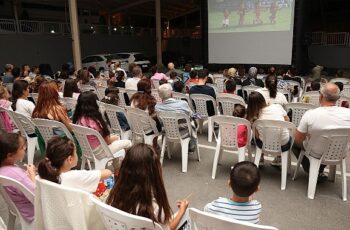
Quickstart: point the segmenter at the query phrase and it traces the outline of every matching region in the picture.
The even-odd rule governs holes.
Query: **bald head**
[[[175,66],[174,63],[170,62],[169,64],[168,62],[168,69],[170,70],[174,70]]]
[[[338,86],[336,84],[332,83],[328,83],[324,85],[323,85],[320,91],[320,92],[323,96],[325,101],[335,103],[340,97],[340,90]]]

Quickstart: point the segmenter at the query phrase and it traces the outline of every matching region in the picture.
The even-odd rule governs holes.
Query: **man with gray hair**
[[[292,150],[298,159],[301,149],[305,149],[307,145],[307,138],[321,130],[329,128],[339,128],[350,127],[350,110],[346,108],[336,106],[336,103],[339,98],[340,91],[337,85],[331,83],[327,83],[321,88],[320,93],[319,102],[320,100],[320,107],[312,110],[307,111],[303,116],[300,122],[295,135],[295,141]],[[319,176],[318,181],[321,182],[327,180],[327,176],[323,172],[326,165],[321,165],[319,172]],[[309,161],[305,156],[302,161],[303,170],[308,173],[310,165]],[[322,152],[322,149],[317,149],[317,148],[313,150],[315,153]],[[321,144],[319,148],[322,148]]]
[[[264,82],[260,79],[257,78],[258,69],[255,67],[251,67],[248,72],[248,78],[246,79],[242,82],[242,86],[247,86],[252,85],[262,87],[264,87]]]

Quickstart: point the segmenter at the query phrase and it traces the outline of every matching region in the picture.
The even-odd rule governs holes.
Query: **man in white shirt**
[[[137,66],[133,68],[132,72],[133,76],[132,78],[128,78],[125,83],[125,89],[136,90],[137,90],[137,83],[141,80],[142,76],[142,69],[138,66]]]
[[[332,128],[339,128],[350,127],[350,110],[346,108],[336,106],[336,103],[339,98],[340,91],[336,84],[328,83],[323,86],[320,91],[320,95],[319,99],[320,103],[320,107],[312,110],[307,111],[303,116],[297,129],[295,136],[295,143],[293,149],[294,154],[298,157],[302,148],[303,150],[307,145],[307,140],[306,138],[311,136],[315,132],[325,129]],[[319,181],[321,182],[326,180],[327,176],[323,174],[324,168],[327,166],[321,165],[319,172]],[[308,173],[310,165],[309,161],[305,156],[302,161],[302,165],[305,171]],[[314,150],[315,153],[322,152],[322,149],[317,149],[317,146]],[[320,144],[320,148],[322,147]]]

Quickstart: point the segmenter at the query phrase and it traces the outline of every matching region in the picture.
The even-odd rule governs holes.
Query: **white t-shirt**
[[[310,137],[314,131],[318,131],[323,129],[342,128],[350,128],[350,109],[336,106],[328,106],[326,107],[319,107],[315,109],[307,111],[303,116],[301,120],[297,129],[300,132],[305,134],[307,133]],[[323,149],[314,149],[315,153],[321,153]],[[308,145],[305,141],[304,146]],[[322,148],[322,145],[319,146]]]
[[[125,83],[125,89],[136,90],[137,90],[137,83],[142,79],[138,78],[134,78],[134,77],[132,78],[128,78]]]
[[[259,88],[261,89],[257,89],[256,91],[262,94],[265,99],[267,105],[268,104],[277,104],[284,105],[288,103],[287,99],[286,98],[282,93],[278,92],[277,93],[275,98],[270,98],[270,94],[268,89],[266,88]]]
[[[60,175],[61,184],[68,187],[79,189],[83,190],[90,193],[95,192],[98,186],[99,182],[101,178],[101,171],[99,170],[71,170]]]
[[[268,120],[285,121],[284,117],[288,115],[287,114],[286,112],[280,104],[272,104],[262,109],[260,116],[258,120]],[[282,140],[281,138],[282,143],[280,144],[284,145],[288,143],[290,135],[288,129],[286,129],[286,128],[282,130]],[[263,141],[263,136],[262,131],[258,128],[259,135],[259,139]]]
[[[29,118],[33,117],[32,116],[33,110],[34,112],[35,107],[34,103],[28,100],[22,99],[18,99],[16,103],[16,112],[17,112]]]

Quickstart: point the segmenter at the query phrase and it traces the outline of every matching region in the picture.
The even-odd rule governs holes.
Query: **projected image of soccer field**
[[[291,29],[293,14],[293,0],[208,0],[208,33],[220,33],[243,32],[256,32],[279,31],[288,31]]]

